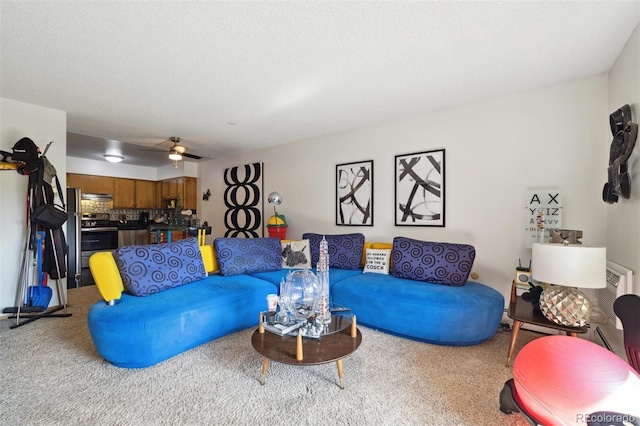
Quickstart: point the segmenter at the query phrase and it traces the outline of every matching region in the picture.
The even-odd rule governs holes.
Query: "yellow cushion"
[[[377,242],[373,243],[372,243],[370,248],[377,249],[393,249],[393,243]]]
[[[97,287],[104,300],[108,302],[115,300],[120,299],[124,286],[117,266],[111,252],[97,252],[92,255],[89,260],[89,267]]]
[[[219,269],[218,263],[216,258],[214,249],[212,245],[201,245],[199,247],[201,252],[204,265],[206,273],[210,273],[217,272]]]

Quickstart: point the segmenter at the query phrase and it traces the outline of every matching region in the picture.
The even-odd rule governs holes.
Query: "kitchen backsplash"
[[[135,209],[113,209],[113,201],[88,200],[81,200],[81,210],[83,214],[98,213],[109,213],[110,217],[110,220],[117,221],[123,218],[128,221],[139,221],[139,216],[141,211],[149,211],[149,222],[153,222],[155,218],[160,218],[165,217],[165,223],[169,223],[174,212],[172,210],[154,209],[145,210]],[[192,216],[185,216],[185,222],[189,222],[196,217],[196,212],[192,210]]]

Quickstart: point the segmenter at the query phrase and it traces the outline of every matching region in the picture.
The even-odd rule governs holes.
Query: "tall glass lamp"
[[[532,248],[532,275],[534,280],[550,284],[543,292],[540,298],[540,308],[547,319],[563,326],[578,327],[585,326],[589,321],[591,313],[591,303],[586,295],[577,288],[587,288],[594,289],[606,287],[606,247],[590,247],[581,245],[559,244],[543,244],[533,243]]]

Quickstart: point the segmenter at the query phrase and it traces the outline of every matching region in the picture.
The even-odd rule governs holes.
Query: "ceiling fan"
[[[170,142],[173,144],[169,149],[169,159],[175,162],[182,160],[183,157],[185,157],[198,160],[202,158],[201,156],[190,154],[186,152],[186,147],[180,144],[180,137],[172,137],[156,145],[157,146]],[[163,152],[167,152],[159,149],[142,149],[141,150],[146,151]]]

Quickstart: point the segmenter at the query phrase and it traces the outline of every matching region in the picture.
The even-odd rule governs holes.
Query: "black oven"
[[[114,250],[118,248],[118,227],[97,227],[95,228],[82,228],[81,235],[81,251],[101,251]]]
[[[80,237],[81,243],[81,268],[89,268],[89,258],[93,253],[101,251],[111,251],[118,248],[118,230],[117,226],[111,224],[109,220],[108,214],[95,214],[91,215],[83,215]]]

